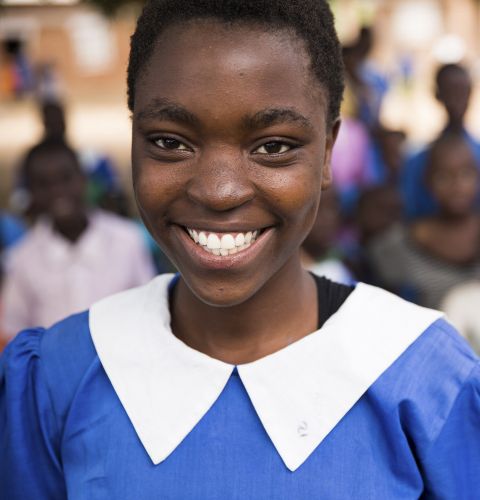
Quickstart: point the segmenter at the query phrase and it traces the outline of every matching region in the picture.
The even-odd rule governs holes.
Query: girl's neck
[[[254,295],[239,305],[228,307],[217,307],[208,305],[199,300],[189,289],[181,278],[173,294],[171,307],[172,315],[172,330],[175,335],[191,347],[212,357],[233,364],[241,364],[250,362],[277,351],[317,329],[318,319],[316,285],[311,275],[302,269],[298,257],[295,262],[289,262]]]

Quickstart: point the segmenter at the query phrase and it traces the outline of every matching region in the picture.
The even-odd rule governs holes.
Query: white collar
[[[294,471],[300,466],[376,380],[442,313],[416,306],[380,289],[360,283],[337,312],[317,331],[275,353],[254,362],[238,366],[240,378],[264,427],[288,469]],[[117,294],[93,305],[90,311],[90,331],[99,358],[142,443],[154,464],[160,463],[169,456],[209,410],[224,388],[235,366],[212,358],[191,348],[175,337],[171,331],[168,304],[168,287],[173,275],[161,275],[145,286]]]

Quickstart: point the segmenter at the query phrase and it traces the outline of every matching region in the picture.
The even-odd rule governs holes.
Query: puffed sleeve
[[[54,500],[67,498],[59,455],[60,435],[40,358],[40,340],[44,330],[36,329],[22,332],[9,344],[0,360],[0,500]]]
[[[430,445],[425,454],[421,459],[421,465],[424,471],[425,485],[425,498],[463,500],[480,498],[480,363],[477,362],[457,397],[446,421],[434,442]]]

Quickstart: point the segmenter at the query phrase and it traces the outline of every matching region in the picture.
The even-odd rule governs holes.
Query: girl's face
[[[328,108],[326,94],[309,71],[309,58],[300,41],[288,32],[278,34],[255,26],[228,26],[216,21],[204,20],[170,27],[162,34],[136,85],[132,154],[134,187],[138,205],[144,221],[155,239],[179,270],[192,292],[205,303],[218,306],[230,306],[245,302],[263,287],[277,273],[299,268],[299,247],[314,222],[322,188],[330,184],[330,157],[337,126],[327,127],[326,118]]]

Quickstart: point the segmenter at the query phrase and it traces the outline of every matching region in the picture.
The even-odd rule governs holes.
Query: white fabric
[[[287,467],[293,471],[301,465],[369,387],[405,350],[428,326],[441,317],[443,313],[416,306],[372,286],[359,283],[337,313],[332,316],[321,329],[277,352],[254,362],[238,366],[239,375],[263,425]],[[209,357],[189,347],[174,336],[170,328],[170,314],[168,308],[168,287],[173,275],[162,275],[143,287],[113,296],[97,303],[90,309],[90,332],[101,362],[140,439],[155,465],[166,459],[208,411],[226,385],[234,366]]]
[[[35,326],[49,327],[55,322],[73,313],[88,309],[90,305],[102,298],[121,291],[147,283],[155,274],[152,262],[142,238],[140,230],[130,221],[102,211],[96,211],[91,214],[88,227],[78,240],[73,244],[54,231],[46,219],[40,220],[17,246],[13,248],[7,259],[5,280],[2,292],[2,329],[10,338],[22,329]]]
[[[318,276],[322,277],[323,276],[332,281],[350,286],[354,283],[354,279],[346,266],[339,259],[329,258],[322,261],[314,262],[310,265],[304,267]]]
[[[480,282],[479,280],[464,284],[453,288],[447,295],[443,301],[441,308],[446,314],[451,322],[458,330],[468,340],[475,351],[480,355]]]

